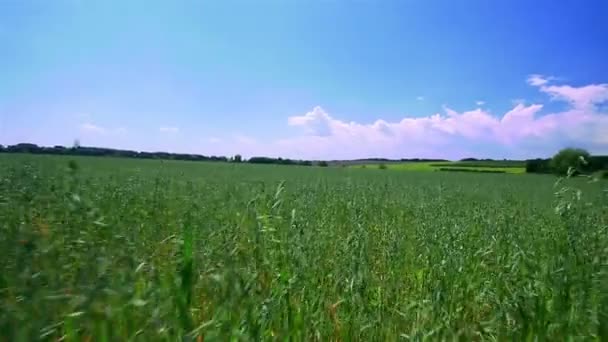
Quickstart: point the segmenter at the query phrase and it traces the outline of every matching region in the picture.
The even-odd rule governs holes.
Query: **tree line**
[[[245,162],[255,164],[269,164],[292,165],[310,166],[314,165],[321,166],[328,166],[327,162],[322,161],[318,162],[314,162],[309,160],[297,160],[280,158],[260,157],[252,157],[247,160],[243,159],[241,155],[236,155],[231,157],[221,156],[208,156],[196,154],[173,153],[163,152],[144,152],[129,150],[81,146],[76,142],[73,147],[67,147],[58,145],[51,147],[40,146],[30,143],[21,143],[7,146],[0,145],[0,153],[24,153],[39,154],[62,155],[96,156],[119,157],[147,159],[179,160],[188,161],[232,162],[237,163]]]

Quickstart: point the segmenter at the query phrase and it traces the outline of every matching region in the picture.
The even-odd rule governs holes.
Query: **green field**
[[[0,341],[61,340],[71,341],[178,340],[216,341],[257,340],[377,341],[462,339],[467,340],[608,340],[608,201],[605,183],[572,178],[555,187],[555,176],[435,172],[391,172],[375,169],[306,167],[100,158],[11,155],[0,155]]]
[[[489,172],[503,173],[520,174],[525,173],[525,165],[522,163],[504,162],[491,162],[477,161],[475,162],[394,162],[382,164],[386,166],[386,169],[408,171],[476,171],[480,173],[484,171]],[[376,169],[380,167],[381,163],[373,163],[367,164],[352,165],[351,167],[355,168]]]

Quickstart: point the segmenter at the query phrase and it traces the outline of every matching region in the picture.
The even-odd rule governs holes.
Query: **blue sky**
[[[351,0],[167,1],[3,0],[0,4],[0,143],[32,142],[44,145],[70,145],[77,138],[81,144],[131,149],[230,155],[234,153],[302,158],[419,157],[461,158],[468,157],[518,158],[550,155],[558,148],[572,145],[588,148],[593,152],[608,154],[608,43],[608,1],[525,1]]]

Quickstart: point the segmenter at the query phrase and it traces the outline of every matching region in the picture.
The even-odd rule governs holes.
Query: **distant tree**
[[[550,164],[551,160],[549,159],[529,159],[531,160],[526,160],[525,163],[526,173],[550,173],[552,172]]]
[[[7,152],[16,153],[40,153],[42,150],[38,145],[29,143],[20,143],[15,145],[11,145],[6,148]]]
[[[559,151],[551,160],[550,164],[553,171],[561,175],[567,174],[570,167],[574,168],[579,172],[585,168],[586,161],[589,160],[590,155],[589,152],[583,149],[573,148],[566,148]]]
[[[387,169],[387,165],[383,163],[382,163],[378,165],[378,168],[381,170],[385,170]]]
[[[250,163],[257,164],[268,164],[277,163],[277,160],[272,158],[266,157],[259,157],[255,156],[248,159],[249,164]]]
[[[0,152],[13,153],[52,154],[74,155],[97,156],[107,156],[148,159],[169,160],[202,161],[225,162],[234,162],[238,163],[245,162],[241,155],[238,154],[230,158],[223,156],[207,156],[195,154],[174,153],[164,152],[152,152],[125,150],[98,147],[82,146],[78,140],[75,140],[72,147],[65,147],[58,145],[51,147],[37,146],[39,145],[28,143],[21,143],[14,145],[4,146],[0,145]],[[300,160],[264,157],[251,157],[246,162],[250,163],[267,164],[293,165],[312,166],[313,162],[309,160]]]
[[[320,161],[318,164],[318,166],[323,167],[328,167],[328,163],[325,161]]]

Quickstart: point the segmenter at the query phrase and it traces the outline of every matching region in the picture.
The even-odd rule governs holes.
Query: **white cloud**
[[[308,112],[302,116],[293,116],[288,118],[288,124],[292,126],[300,126],[305,128],[307,132],[313,135],[318,135],[322,136],[331,134],[329,127],[332,119],[320,106],[316,106],[312,111]]]
[[[485,102],[480,100],[479,100],[475,102],[477,106],[481,106],[485,105]]]
[[[179,128],[178,127],[168,126],[161,126],[159,129],[160,132],[165,133],[174,134],[179,132]]]
[[[554,86],[556,85],[546,86],[541,86],[540,90],[550,95],[553,99],[566,101],[576,108],[588,108],[608,101],[608,84],[593,84],[581,87],[573,87],[568,85]]]
[[[539,74],[531,74],[527,79],[527,83],[530,85],[539,87],[547,84],[551,82],[559,80],[559,78],[552,76],[546,76]]]
[[[555,81],[556,77],[547,77],[535,74],[528,77],[528,82],[530,85],[539,87],[540,91],[549,95],[554,100],[569,102],[574,108],[588,109],[608,101],[608,84],[594,84],[578,87],[567,85],[549,85],[550,81]]]
[[[424,101],[426,99],[422,96],[418,96],[417,95],[416,100],[420,101]]]
[[[541,86],[547,84],[553,78],[549,77],[546,77],[542,75],[537,74],[533,74],[528,77],[527,82],[529,84],[533,86]]]

